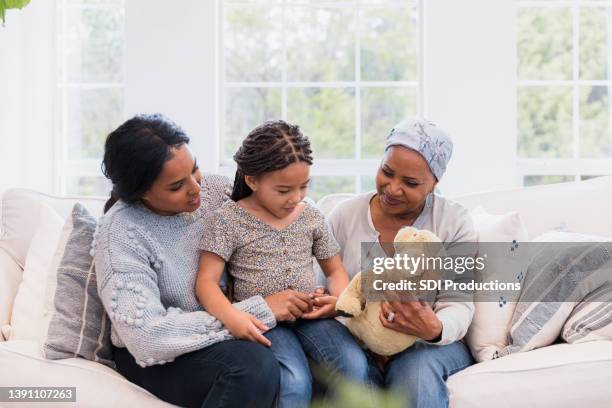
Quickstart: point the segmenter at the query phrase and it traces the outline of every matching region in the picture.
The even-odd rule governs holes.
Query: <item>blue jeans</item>
[[[444,346],[433,345],[417,341],[413,346],[394,357],[387,364],[385,373],[380,372],[376,367],[373,361],[370,361],[371,372],[374,373],[374,380],[378,385],[394,390],[405,398],[411,408],[435,408],[448,407],[449,403],[448,390],[446,384],[448,377],[474,363],[473,359],[467,347],[461,340]]]
[[[338,378],[337,374],[362,383],[367,383],[369,379],[367,358],[350,333],[343,325],[333,319],[321,320],[300,320],[293,324],[281,324],[264,334],[272,342],[271,351],[276,356],[281,368],[278,406],[282,408],[287,407],[309,407],[312,394],[312,378],[308,360],[324,367],[324,378],[319,379],[330,386]]]

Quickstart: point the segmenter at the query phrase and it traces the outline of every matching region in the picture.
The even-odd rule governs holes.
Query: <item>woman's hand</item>
[[[393,301],[381,303],[381,309],[379,317],[381,322],[384,327],[411,335],[430,341],[440,336],[442,332],[442,324],[429,304],[423,301],[413,300],[414,301],[402,302]],[[389,323],[388,316],[392,311],[394,314],[394,319]]]
[[[270,340],[263,336],[262,332],[266,332],[270,329],[255,317],[247,312],[236,310],[234,311],[236,312],[226,319],[225,325],[227,328],[235,338],[248,340],[259,343],[265,346],[271,346]]]
[[[336,316],[337,314],[335,307],[338,298],[335,296],[320,294],[316,294],[314,300],[314,309],[310,312],[302,315],[302,319],[318,319],[331,318]]]
[[[272,311],[277,321],[294,321],[302,316],[306,313],[311,312],[313,308],[313,300],[311,295],[303,293],[290,289],[285,290],[266,297],[265,300]]]

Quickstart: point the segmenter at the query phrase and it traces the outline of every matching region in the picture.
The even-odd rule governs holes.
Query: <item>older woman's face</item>
[[[428,194],[433,191],[436,181],[425,159],[416,151],[400,146],[394,146],[387,150],[376,175],[376,187],[382,209],[386,214],[398,216],[416,211],[422,206]]]
[[[143,199],[144,204],[150,209],[155,212],[162,215],[173,215],[184,212],[192,212],[198,209],[200,205],[201,175],[196,161],[187,145],[181,145],[180,147],[172,149],[172,156],[164,165],[161,172],[149,190],[144,194]]]

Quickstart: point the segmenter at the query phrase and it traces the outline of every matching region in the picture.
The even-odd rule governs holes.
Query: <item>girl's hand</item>
[[[252,315],[246,312],[236,310],[236,312],[229,318],[225,324],[227,328],[235,338],[248,340],[259,343],[265,346],[271,346],[271,342],[261,333],[268,331],[268,327]]]
[[[294,321],[301,317],[306,313],[312,311],[313,307],[313,300],[311,295],[303,293],[290,289],[285,290],[266,297],[265,300],[272,311],[277,321]]]
[[[331,318],[337,316],[337,313],[335,309],[336,303],[338,299],[337,297],[329,295],[319,295],[314,300],[314,310],[308,313],[303,314],[301,318],[308,319],[318,319]]]

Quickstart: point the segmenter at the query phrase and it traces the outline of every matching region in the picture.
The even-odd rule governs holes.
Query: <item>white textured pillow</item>
[[[484,301],[485,295],[477,292],[474,299],[475,307],[474,317],[466,336],[467,343],[476,361],[480,362],[495,358],[496,353],[508,345],[508,331],[519,293],[508,293],[500,294],[499,302],[492,302],[490,296],[486,297],[487,301]],[[501,215],[488,214],[480,205],[471,212],[474,225],[479,237],[479,242],[487,243],[492,242],[502,242],[510,244],[514,241],[518,243],[527,241],[528,233],[520,216],[516,211]],[[497,262],[503,262],[504,269],[512,267],[513,259],[497,258]],[[492,268],[495,266],[489,263],[487,267]]]
[[[39,340],[42,335],[41,331],[43,316],[43,307],[48,274],[50,270],[56,270],[60,259],[53,258],[62,232],[63,220],[49,205],[41,204],[38,216],[39,224],[30,244],[26,258],[22,281],[19,286],[13,307],[11,318],[10,340]]]
[[[471,214],[474,226],[478,233],[480,242],[511,242],[514,240],[521,242],[525,242],[528,238],[528,232],[519,214],[515,211],[500,215],[490,214],[480,206],[478,206],[472,210]]]

